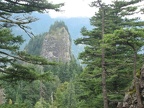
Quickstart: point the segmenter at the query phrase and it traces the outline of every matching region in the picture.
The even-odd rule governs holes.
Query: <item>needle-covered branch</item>
[[[48,9],[48,10],[50,9],[58,11],[60,10],[60,7],[64,5],[63,3],[59,4],[54,4],[50,3],[46,0],[4,0],[0,1],[1,12],[2,11],[10,13],[27,13],[35,11],[42,12],[43,12]]]
[[[0,3],[0,28],[7,27],[7,28],[10,27],[16,26],[21,27],[19,28],[25,31],[23,32],[26,32],[29,37],[33,37],[35,35],[30,31],[31,29],[30,27],[29,29],[27,25],[38,20],[38,19],[31,16],[29,14],[33,12],[38,12],[42,13],[47,12],[50,10],[60,11],[60,6],[61,8],[64,4],[62,3],[58,4],[54,4],[50,3],[46,0],[1,0]]]

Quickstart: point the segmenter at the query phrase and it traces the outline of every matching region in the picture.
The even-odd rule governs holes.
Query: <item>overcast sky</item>
[[[93,16],[96,11],[96,8],[93,8],[88,5],[93,1],[95,0],[48,0],[54,3],[63,3],[64,1],[65,5],[60,9],[64,10],[62,12],[58,12],[50,11],[49,14],[52,18],[61,17],[67,18],[74,17],[89,17]],[[106,1],[110,1],[108,0],[103,0]]]
[[[94,13],[98,10],[94,7],[90,7],[89,4],[93,1],[95,0],[49,0],[50,2],[55,3],[65,3],[65,5],[60,9],[64,11],[60,12],[50,11],[49,14],[52,18],[56,18],[59,17],[64,18],[79,17],[90,17],[94,16]],[[112,0],[103,0],[101,1],[107,3],[105,4],[111,3]],[[143,5],[144,8],[144,1],[142,0],[142,3],[139,5]],[[143,15],[139,15],[143,17],[144,20],[144,13]]]

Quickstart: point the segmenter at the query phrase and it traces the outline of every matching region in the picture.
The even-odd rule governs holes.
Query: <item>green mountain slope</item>
[[[83,46],[79,45],[80,46],[76,46],[73,41],[77,39],[79,37],[81,37],[81,35],[80,31],[83,26],[87,27],[88,29],[92,29],[92,26],[90,25],[89,18],[67,18],[69,19],[61,18],[55,18],[53,19],[47,14],[32,13],[33,16],[39,19],[39,20],[35,22],[30,24],[29,26],[33,29],[30,30],[36,35],[42,34],[48,31],[51,25],[56,21],[63,21],[67,26],[69,30],[70,36],[71,34],[72,46],[72,52],[75,56],[76,57],[79,55],[77,54],[83,50]],[[26,33],[18,28],[16,28],[16,27],[12,29],[15,31],[12,31],[16,34],[20,35],[24,35],[24,39],[26,40],[24,44],[23,44],[21,48],[23,49],[28,42],[29,42],[30,38]]]

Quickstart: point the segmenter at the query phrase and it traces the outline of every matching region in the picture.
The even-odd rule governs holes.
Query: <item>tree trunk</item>
[[[137,58],[137,54],[134,48],[134,67],[133,65],[134,71],[133,73],[134,77],[135,87],[136,91],[137,105],[138,108],[144,108],[142,103],[140,91],[140,84],[138,79],[136,75],[136,66]]]
[[[102,67],[102,88],[103,98],[104,104],[104,108],[108,108],[108,101],[107,94],[106,81],[106,76],[105,63],[105,49],[106,48],[102,47],[102,65],[101,63]],[[105,15],[104,17],[104,8],[102,4],[101,4],[99,0],[98,1],[98,2],[100,6],[102,14],[102,46],[104,44],[103,40],[104,36],[104,30],[105,26],[104,19]]]
[[[107,94],[106,81],[106,76],[105,65],[104,56],[105,58],[104,49],[102,49],[102,86],[103,98],[104,104],[104,108],[108,108],[108,101]]]
[[[105,49],[102,47],[102,92],[103,92],[103,101],[104,101],[104,108],[108,108],[107,88],[106,88],[106,71],[105,71]],[[104,18],[103,18],[104,16],[102,15],[102,39],[103,39],[103,35],[104,35]],[[103,14],[104,12],[102,12]],[[103,11],[103,10],[102,10]],[[103,44],[103,43],[102,43]]]

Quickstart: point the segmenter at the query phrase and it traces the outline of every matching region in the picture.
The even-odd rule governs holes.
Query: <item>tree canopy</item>
[[[30,31],[29,30],[30,28],[26,25],[28,24],[37,20],[38,20],[38,19],[31,16],[30,14],[33,12],[42,12],[40,13],[48,12],[50,10],[60,11],[60,7],[64,5],[63,3],[59,4],[54,4],[50,3],[46,0],[1,0],[0,3],[0,8],[1,6],[0,13],[0,25],[1,29],[3,27],[7,27],[18,26],[22,29],[30,36],[32,35],[33,37],[33,33]]]
[[[30,29],[27,25],[32,22],[36,21],[38,19],[31,16],[30,13],[35,12],[43,12],[43,13],[51,9],[57,11],[59,11],[61,6],[63,6],[63,4],[54,4],[50,3],[46,0],[0,0],[0,42],[1,40],[0,49],[0,72],[4,73],[2,74],[1,79],[5,80],[3,79],[9,80],[7,79],[16,80],[36,80],[39,76],[35,69],[22,65],[28,63],[38,65],[52,65],[55,63],[51,63],[44,59],[44,58],[36,56],[32,56],[32,55],[25,53],[27,52],[21,51],[19,50],[20,46],[24,41],[22,37],[24,36],[16,36],[12,33],[11,28],[18,25],[19,29],[23,29],[30,37],[35,35],[30,31]]]
[[[143,26],[144,22],[137,17],[135,18],[128,18],[129,15],[134,15],[138,7],[132,4],[140,3],[140,0],[124,1],[113,1],[113,3],[108,5],[104,4],[99,4],[101,1],[98,0],[94,2],[93,1],[91,6],[95,6],[99,8],[99,11],[95,13],[95,15],[90,19],[90,23],[94,26],[94,29],[88,30],[84,26],[81,30],[83,37],[78,39],[74,42],[77,44],[85,44],[84,52],[80,53],[79,58],[82,59],[83,63],[86,64],[85,70],[83,72],[80,77],[79,83],[81,84],[80,89],[82,91],[78,98],[81,102],[81,106],[90,105],[86,107],[90,107],[103,108],[101,107],[108,108],[105,106],[103,106],[104,99],[107,99],[110,108],[115,108],[118,101],[122,101],[124,91],[129,85],[133,78],[132,73],[139,68],[142,64],[142,60],[143,56],[138,53],[141,49],[143,45],[143,31]],[[103,91],[108,91],[108,99],[102,95],[102,88],[99,87],[104,85],[108,88],[103,89]],[[101,74],[103,74],[103,70],[105,70],[106,77],[101,77]],[[135,64],[134,58],[135,53],[138,58]],[[102,79],[106,78],[106,84],[102,83]],[[134,45],[136,47],[136,51],[134,53],[133,49]],[[86,101],[90,99],[92,101]],[[127,74],[127,78],[125,77]],[[136,64],[136,70],[135,66]]]

